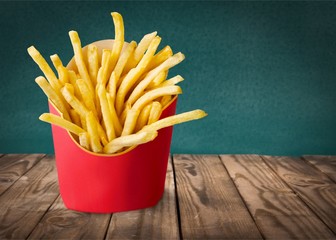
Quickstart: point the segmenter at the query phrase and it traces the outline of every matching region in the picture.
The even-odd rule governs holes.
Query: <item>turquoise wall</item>
[[[186,56],[186,60],[171,71],[170,76],[180,74],[186,79],[181,85],[185,93],[179,98],[177,111],[181,112],[199,108],[206,110],[210,114],[206,119],[174,127],[172,153],[253,153],[279,155],[322,154],[336,154],[336,3],[332,2],[195,2],[191,1],[155,2],[19,2],[0,2],[0,62],[0,108],[0,152],[5,153],[53,152],[50,126],[38,120],[39,115],[48,110],[46,98],[33,80],[42,73],[25,51],[28,46],[35,45],[45,57],[58,53],[65,63],[73,56],[68,31],[73,29],[78,31],[84,45],[96,40],[114,37],[113,23],[110,16],[110,11],[118,11],[123,15],[125,24],[127,41],[134,40],[139,41],[144,34],[157,30],[163,40],[160,46],[170,45],[175,52],[182,51]]]

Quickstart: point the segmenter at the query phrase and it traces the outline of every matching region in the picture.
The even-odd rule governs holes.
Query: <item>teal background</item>
[[[179,98],[177,113],[198,108],[206,110],[210,116],[202,120],[175,126],[171,152],[176,153],[250,153],[278,155],[321,154],[336,154],[336,2],[196,2],[192,1],[154,2],[16,2],[0,2],[0,74],[0,122],[0,152],[7,153],[53,152],[50,126],[38,120],[39,114],[48,111],[47,100],[33,79],[42,74],[25,50],[32,44],[49,60],[49,56],[57,52],[65,63],[72,57],[72,50],[68,35],[69,30],[77,30],[82,40],[83,45],[99,39],[113,38],[114,30],[110,12],[117,11],[123,14],[127,41],[134,40],[139,41],[143,35],[156,30],[162,38],[161,48],[169,44],[175,52],[182,51],[186,56],[186,60],[169,72],[171,77],[179,73],[186,79],[181,85],[185,93]]]

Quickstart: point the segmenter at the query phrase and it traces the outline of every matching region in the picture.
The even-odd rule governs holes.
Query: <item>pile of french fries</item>
[[[57,54],[50,56],[53,65],[57,71],[57,75],[36,48],[32,46],[28,48],[28,53],[40,68],[45,77],[39,76],[35,80],[51,102],[60,113],[60,117],[50,113],[45,113],[40,116],[40,120],[59,126],[69,131],[77,142],[87,150],[97,153],[113,154],[122,152],[130,148],[151,141],[157,136],[159,129],[184,122],[202,118],[207,115],[203,110],[196,110],[160,119],[161,112],[172,102],[177,95],[183,92],[176,84],[184,80],[180,75],[167,79],[169,69],[184,60],[184,56],[181,52],[173,54],[172,49],[168,46],[157,52],[161,39],[156,32],[145,35],[138,44],[134,40],[129,43],[124,42],[124,25],[122,17],[118,12],[111,12],[115,30],[115,37],[111,49],[100,49],[94,44],[87,45],[87,51],[83,51],[78,33],[74,31],[68,32],[74,52],[75,68],[65,67]]]

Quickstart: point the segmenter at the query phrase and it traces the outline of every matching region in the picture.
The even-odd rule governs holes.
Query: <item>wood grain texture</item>
[[[299,158],[285,157],[280,157],[262,156],[265,161],[300,197],[323,221],[335,234],[336,232],[336,184],[322,172]]]
[[[180,214],[181,222],[182,237],[186,239],[260,239],[262,238],[257,228],[238,193],[238,192],[217,155],[174,155],[173,160],[175,168],[176,180]]]
[[[239,190],[240,193],[265,238],[276,239],[334,239],[335,237],[329,228],[318,218],[271,168],[264,162],[260,156],[254,155],[221,155],[222,161]]]
[[[335,156],[306,156],[302,158],[278,157],[251,155],[175,155],[170,159],[166,176],[165,192],[161,201],[154,207],[141,210],[111,214],[94,214],[77,212],[66,209],[59,195],[56,169],[54,157],[41,154],[0,154],[0,239],[180,239],[249,239],[335,239],[336,194],[334,177],[336,172]]]
[[[178,221],[176,205],[174,177],[173,172],[171,158],[168,163],[168,167],[166,175],[165,189],[163,197],[157,205],[151,208],[133,211],[117,213],[113,214],[106,239],[179,239],[179,234]]]
[[[35,165],[44,155],[45,154],[7,154],[7,155],[0,157],[0,195],[4,193],[11,185],[25,173]]]
[[[321,171],[327,175],[335,182],[336,182],[336,156],[303,156],[305,160],[312,164],[313,165]]]
[[[29,171],[21,177],[5,192],[0,197],[0,239],[19,239],[26,238],[30,233],[50,206],[54,201],[58,195],[58,188],[56,171],[54,157],[49,156],[42,159]]]
[[[57,199],[35,228],[31,234],[28,239],[104,239],[109,223],[112,214],[95,214],[85,213],[69,210],[65,207],[62,200],[60,196]]]

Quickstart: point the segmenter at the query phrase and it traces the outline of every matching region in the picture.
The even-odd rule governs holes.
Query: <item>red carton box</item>
[[[104,213],[108,213],[132,210],[146,208],[156,205],[161,198],[164,190],[165,179],[170,149],[173,127],[164,128],[158,131],[158,136],[152,141],[138,146],[124,153],[111,155],[97,154],[88,151],[80,146],[69,132],[57,126],[52,125],[52,132],[60,192],[61,196],[66,207],[70,209],[85,212]],[[161,117],[164,118],[175,114],[177,98],[176,96],[171,104],[164,110]],[[50,112],[54,114],[60,113],[49,103]]]

